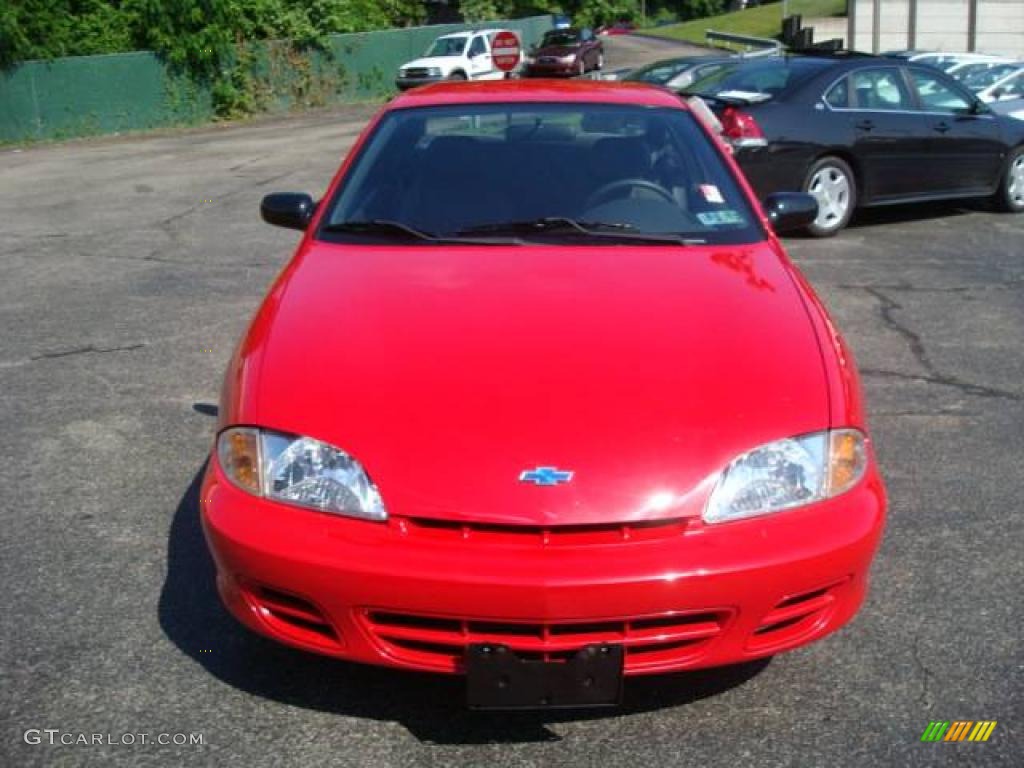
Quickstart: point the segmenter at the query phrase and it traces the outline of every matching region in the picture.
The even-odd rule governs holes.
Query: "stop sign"
[[[507,72],[511,71],[519,64],[521,53],[519,39],[515,34],[509,31],[500,31],[494,37],[491,44],[493,65],[498,69]]]

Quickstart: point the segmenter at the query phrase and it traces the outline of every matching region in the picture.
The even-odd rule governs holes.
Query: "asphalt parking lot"
[[[1020,765],[1024,747],[1021,632],[1024,531],[1024,217],[992,213],[981,204],[915,206],[866,214],[832,241],[789,239],[790,252],[828,305],[861,364],[875,441],[891,498],[889,526],[875,567],[870,599],[853,625],[820,643],[763,664],[631,681],[622,711],[500,715],[464,712],[460,681],[356,666],[293,651],[247,633],[220,607],[197,517],[197,482],[209,450],[223,366],[267,286],[298,239],[258,221],[257,202],[267,191],[321,191],[373,108],[350,107],[297,118],[147,137],[99,140],[0,152],[0,402],[2,533],[0,537],[0,688],[3,694],[0,765],[331,765],[386,766],[483,765],[710,766]],[[203,745],[107,744],[57,746],[25,743],[29,728],[76,734],[202,734]],[[998,720],[988,744],[921,744],[929,720]]]

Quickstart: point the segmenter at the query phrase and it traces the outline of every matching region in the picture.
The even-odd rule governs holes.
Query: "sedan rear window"
[[[830,64],[822,59],[791,57],[773,57],[759,60],[750,60],[700,80],[688,92],[704,96],[762,101],[770,99],[783,93],[821,71]]]
[[[686,69],[694,66],[694,61],[687,59],[682,60],[657,62],[634,70],[621,79],[628,81],[638,81],[659,84],[665,84],[679,73]]]
[[[600,104],[515,103],[454,105],[400,109],[385,114],[364,146],[328,208],[317,236],[327,240],[360,241],[401,238],[417,243],[500,236],[517,241],[583,240],[603,244],[677,242],[722,243],[754,242],[765,236],[758,219],[718,150],[690,113],[682,109]]]

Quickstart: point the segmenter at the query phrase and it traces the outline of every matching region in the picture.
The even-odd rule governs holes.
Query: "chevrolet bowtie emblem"
[[[538,467],[531,470],[525,470],[520,474],[519,479],[522,482],[528,482],[543,486],[552,486],[570,482],[575,474],[571,471],[560,470],[554,467]]]

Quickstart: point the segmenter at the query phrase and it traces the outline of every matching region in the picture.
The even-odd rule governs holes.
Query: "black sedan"
[[[835,54],[817,56],[795,55],[751,60],[696,84],[697,91],[718,114],[724,136],[733,146],[737,160],[760,197],[779,191],[801,189],[817,197],[820,213],[809,231],[816,236],[831,236],[844,227],[857,207],[952,198],[990,197],[1001,210],[1024,212],[1024,121],[997,114],[952,78],[933,67],[860,54]]]

